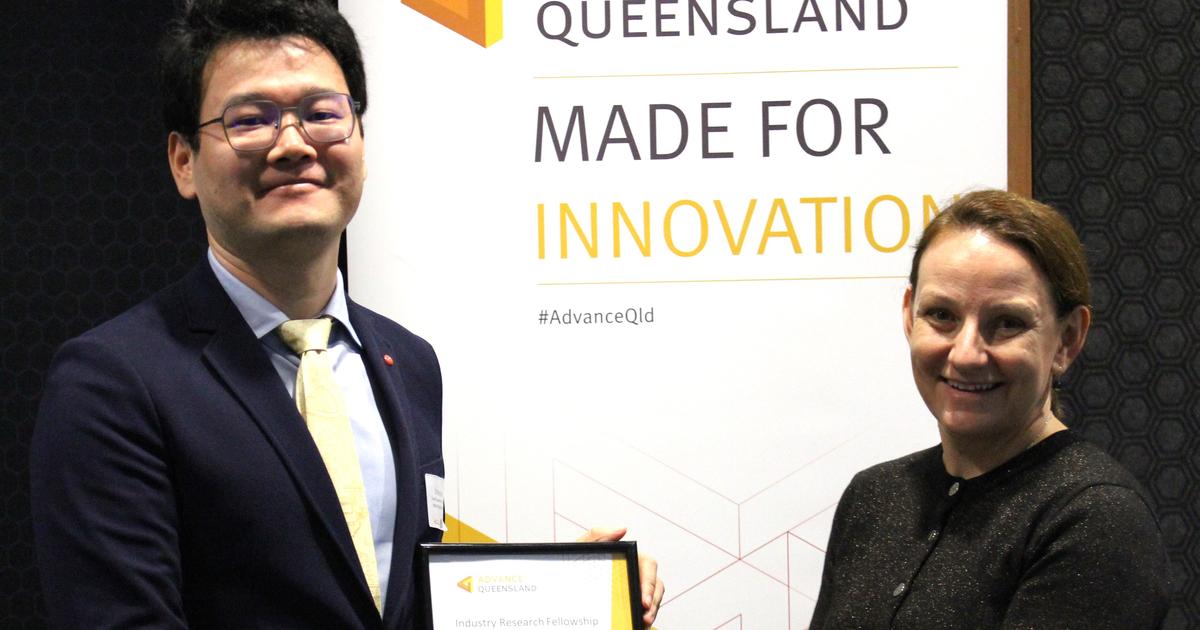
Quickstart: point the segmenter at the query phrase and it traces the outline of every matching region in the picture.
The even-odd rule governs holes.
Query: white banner
[[[363,204],[348,236],[352,296],[431,340],[440,355],[445,383],[446,506],[451,530],[508,542],[573,540],[587,525],[627,525],[640,550],[657,555],[669,591],[657,628],[806,628],[815,602],[833,507],[854,471],[937,442],[935,425],[913,388],[899,310],[912,248],[927,218],[964,189],[1006,186],[1006,3],[902,0],[504,0],[341,0],[365,50],[371,99],[365,125],[369,176]]]

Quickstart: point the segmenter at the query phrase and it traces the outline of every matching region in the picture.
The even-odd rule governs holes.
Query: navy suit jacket
[[[265,351],[204,262],[180,281],[117,318],[63,345],[53,362],[32,440],[31,473],[35,547],[49,616],[55,628],[409,628],[413,623],[415,550],[420,542],[440,540],[441,531],[428,526],[425,474],[444,476],[440,439],[442,392],[437,358],[429,344],[392,321],[349,301],[350,319],[363,344],[363,359],[393,450],[396,468],[397,510],[389,588],[381,621],[367,588],[336,495],[317,448]]]

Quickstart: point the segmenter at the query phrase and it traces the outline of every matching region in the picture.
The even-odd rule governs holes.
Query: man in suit
[[[341,15],[322,0],[192,1],[163,43],[163,87],[170,167],[180,194],[198,201],[208,234],[209,254],[189,275],[132,310],[64,345],[52,365],[32,444],[31,471],[36,551],[50,618],[54,627],[411,628],[415,603],[414,552],[418,544],[441,537],[441,380],[436,357],[430,345],[401,326],[348,300],[337,265],[339,238],[357,209],[366,174],[361,115],[368,103],[361,57],[353,32]],[[357,494],[348,496],[310,417],[297,410],[297,375],[310,355],[278,332],[287,323],[326,320],[331,332],[320,350],[337,385]],[[653,620],[663,593],[653,560],[640,561],[647,623]],[[618,539],[623,531],[592,531],[588,539]]]

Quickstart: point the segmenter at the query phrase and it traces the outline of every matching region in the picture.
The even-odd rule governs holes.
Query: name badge
[[[426,496],[427,496],[428,526],[443,531],[447,530],[444,515],[444,478],[431,474],[425,474]]]

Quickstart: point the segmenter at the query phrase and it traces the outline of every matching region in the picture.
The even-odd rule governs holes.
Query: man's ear
[[[903,298],[902,317],[903,315],[903,328],[906,339],[910,339],[913,326],[913,315],[912,311],[914,294],[913,288],[910,284],[906,289]]]
[[[195,151],[190,144],[180,133],[174,131],[169,134],[167,148],[169,165],[178,190],[181,196],[188,199],[194,199],[196,195],[193,173],[193,166],[195,159]]]
[[[1057,378],[1062,376],[1082,350],[1084,345],[1091,321],[1091,312],[1088,307],[1079,305],[1064,317],[1061,323],[1061,338],[1059,347],[1055,354],[1053,366],[1054,376]]]

